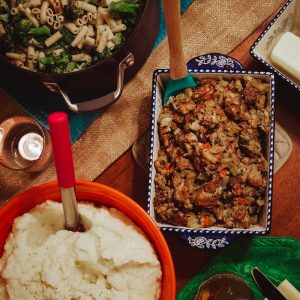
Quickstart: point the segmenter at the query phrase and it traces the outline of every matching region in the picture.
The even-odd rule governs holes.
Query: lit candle
[[[25,159],[30,161],[37,160],[40,156],[43,150],[43,137],[36,133],[26,133],[20,140],[18,144],[18,149],[21,156]]]

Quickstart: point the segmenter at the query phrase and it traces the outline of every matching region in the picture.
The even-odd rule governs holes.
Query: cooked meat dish
[[[268,96],[270,85],[258,78],[245,74],[242,78],[224,79],[200,79],[196,88],[188,89],[174,97],[170,97],[166,105],[162,108],[158,121],[158,130],[160,145],[157,158],[154,163],[156,170],[154,208],[157,220],[162,223],[193,228],[217,227],[234,228],[248,228],[252,225],[257,224],[265,203],[268,177],[267,144],[269,134],[270,114],[270,109],[268,105]]]

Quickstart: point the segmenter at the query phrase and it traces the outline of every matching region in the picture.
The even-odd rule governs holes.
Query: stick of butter
[[[273,49],[271,53],[271,61],[283,70],[290,74],[296,79],[300,81],[300,37],[297,36],[290,32],[285,32]]]

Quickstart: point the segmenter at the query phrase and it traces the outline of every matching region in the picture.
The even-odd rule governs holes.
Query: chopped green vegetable
[[[69,63],[71,63],[70,56],[65,52],[63,52],[58,55],[56,55],[50,54],[44,57],[39,60],[40,63],[45,65],[49,71],[61,74],[62,73],[64,73]],[[71,65],[67,68],[69,69],[73,66]]]
[[[71,44],[75,37],[75,35],[70,32],[67,28],[63,27],[59,29],[60,32],[62,36],[62,40],[68,44],[69,45]]]
[[[14,37],[17,42],[24,46],[28,46],[28,42],[30,37],[29,33],[28,33],[32,27],[32,23],[27,19],[22,19],[18,22],[15,22],[14,27]]]
[[[9,6],[7,4],[5,0],[0,0],[0,15],[7,14],[10,12]]]
[[[9,14],[0,14],[0,21],[5,22],[3,23],[8,23],[9,19]]]
[[[110,15],[114,18],[121,18],[126,26],[131,27],[136,23],[138,16],[138,10],[140,6],[140,4],[136,2],[138,1],[122,0],[124,1],[115,2],[111,2],[109,6],[109,11]]]
[[[65,73],[73,72],[76,66],[76,62],[70,61],[72,62],[67,63],[67,64],[64,70]]]
[[[63,11],[65,19],[68,20],[75,20],[80,17],[83,16],[84,12],[84,11],[75,7],[74,1],[69,4],[71,5],[66,5],[63,7]]]
[[[30,34],[28,35],[34,36],[32,37],[43,36],[50,36],[51,34],[49,27],[45,25],[41,26],[37,28],[31,28],[28,33]]]
[[[97,62],[105,59],[106,58],[111,56],[112,55],[112,51],[110,50],[106,47],[105,47],[103,51],[103,53],[98,53],[95,55],[94,55],[92,59],[94,63],[98,63]]]
[[[0,53],[2,53],[11,52],[15,50],[15,44],[13,40],[13,30],[12,26],[8,25],[7,27],[6,25],[6,32],[5,34],[0,36]]]
[[[52,55],[46,56],[40,59],[40,62],[45,65],[52,65],[65,64],[69,62],[69,58],[67,54],[64,52],[63,51],[60,55],[56,55],[58,56]]]
[[[114,46],[118,46],[124,43],[126,38],[125,37],[123,33],[121,32],[117,32],[119,33],[115,33],[114,39],[111,41],[116,45]]]

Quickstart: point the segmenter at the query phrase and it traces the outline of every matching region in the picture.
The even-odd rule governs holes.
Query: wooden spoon
[[[163,105],[167,102],[170,96],[177,94],[183,90],[187,88],[195,87],[196,83],[190,74],[188,74],[187,68],[185,60],[184,55],[182,44],[181,19],[180,12],[180,0],[162,0],[163,7],[167,31],[169,48],[169,55],[170,77],[164,94]]]

